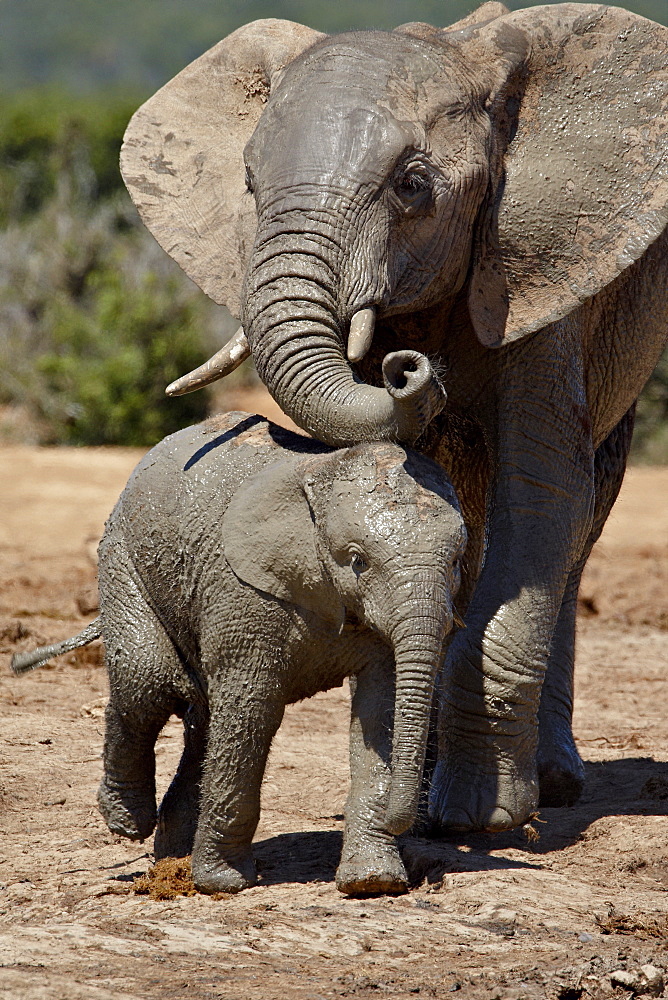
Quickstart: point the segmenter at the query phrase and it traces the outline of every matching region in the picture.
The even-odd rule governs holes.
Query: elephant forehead
[[[293,181],[298,173],[308,174],[313,181],[331,185],[338,175],[369,177],[378,174],[381,179],[408,145],[424,145],[424,135],[410,123],[398,120],[388,108],[377,106],[351,106],[350,96],[338,95],[330,90],[319,94],[317,89],[306,94],[300,94],[297,98],[268,109],[245,153],[259,171],[266,165],[271,167],[274,177],[285,173],[287,182]],[[282,140],[278,144],[275,138],[279,133]]]
[[[388,502],[373,504],[364,513],[363,526],[366,534],[389,543],[400,548],[411,541],[417,545],[426,543],[430,551],[444,544],[450,548],[458,548],[465,536],[465,530],[461,516],[455,509],[441,502],[437,504],[404,503],[394,500]]]
[[[381,95],[398,108],[418,96],[422,98],[432,90],[434,81],[448,88],[448,82],[456,87],[466,78],[462,56],[457,47],[442,39],[436,42],[401,33],[368,30],[330,36],[317,43],[290,67],[284,78],[289,85],[291,75],[302,82],[323,79],[329,87],[342,86],[349,92]]]
[[[407,530],[419,535],[427,535],[431,538],[441,535],[458,534],[463,523],[458,510],[440,497],[410,481],[401,488],[396,482],[393,489],[387,482],[380,483],[367,479],[362,479],[356,483],[348,482],[335,482],[330,498],[328,517],[330,527],[341,530],[348,526],[354,527],[371,536],[389,541],[405,537]]]

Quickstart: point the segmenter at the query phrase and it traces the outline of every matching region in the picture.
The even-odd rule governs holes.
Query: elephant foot
[[[456,770],[447,767],[443,762],[439,762],[434,771],[429,800],[429,816],[436,831],[476,831],[499,832],[512,829],[525,823],[535,814],[538,804],[538,782],[533,768],[523,772],[513,764],[493,771],[489,768],[483,769],[478,765],[458,766]]]
[[[143,792],[134,788],[121,788],[113,786],[104,778],[99,787],[97,799],[99,809],[110,831],[131,840],[143,841],[149,837],[155,827],[156,821],[156,806],[154,794]]]
[[[392,838],[392,842],[372,841],[370,843],[356,844],[354,848],[344,845],[341,862],[336,872],[336,887],[340,892],[350,896],[387,895],[398,895],[408,891],[408,876],[396,844]]]
[[[540,792],[539,801],[540,807],[572,807],[579,799],[583,790],[585,776],[584,765],[575,745],[569,724],[561,720],[552,722],[541,717],[539,724],[539,746],[537,760]]]
[[[255,864],[250,852],[231,860],[224,860],[220,858],[199,860],[196,849],[192,859],[192,876],[196,889],[204,894],[227,893],[236,893],[253,886],[257,883],[257,874]]]

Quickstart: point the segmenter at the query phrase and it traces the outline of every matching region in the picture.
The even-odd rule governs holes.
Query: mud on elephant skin
[[[103,635],[110,685],[99,807],[113,832],[135,839],[146,839],[156,824],[154,742],[172,712],[183,717],[185,746],[179,768],[157,814],[156,856],[190,854],[196,887],[208,892],[240,890],[256,881],[250,844],[259,819],[261,782],[270,745],[287,704],[352,679],[351,784],[337,885],[343,892],[404,892],[408,880],[394,838],[414,824],[424,761],[434,682],[456,614],[453,607],[466,533],[454,491],[442,469],[428,458],[392,443],[365,444],[337,450],[275,426],[259,417],[236,413],[175,433],[153,448],[138,465],[108,521],[99,551],[100,620],[81,634],[79,644]],[[14,661],[17,672],[38,664],[42,650]]]
[[[584,775],[571,730],[575,603],[582,567],[616,495],[624,470],[636,399],[659,356],[668,332],[668,150],[668,29],[618,8],[591,4],[553,4],[514,12],[490,2],[464,20],[444,30],[421,24],[328,37],[294,23],[267,19],[242,27],[184,70],[137,112],[128,129],[121,160],[126,183],[148,228],[205,292],[239,316],[244,326],[232,346],[174,390],[179,392],[226,373],[249,350],[271,394],[298,424],[335,447],[373,438],[413,441],[451,473],[470,533],[462,587],[469,627],[454,638],[440,693],[439,758],[431,789],[431,814],[437,827],[503,829],[526,821],[540,800],[553,805],[576,800]],[[444,376],[449,406],[439,414],[437,383],[424,354]]]

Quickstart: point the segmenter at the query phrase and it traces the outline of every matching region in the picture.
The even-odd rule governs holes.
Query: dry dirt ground
[[[668,470],[631,469],[613,516],[586,572],[579,630],[575,730],[587,767],[587,794],[575,808],[542,810],[536,843],[523,834],[408,841],[404,851],[416,887],[405,897],[352,900],[339,896],[332,881],[340,845],[347,776],[347,689],[335,690],[289,709],[272,751],[264,788],[262,820],[255,839],[261,884],[235,897],[216,899],[194,894],[161,901],[135,892],[135,879],[151,867],[151,844],[126,843],[108,832],[96,809],[106,683],[99,650],[92,647],[22,679],[9,675],[10,652],[74,634],[94,615],[94,542],[139,452],[119,449],[52,450],[9,446],[0,452],[0,696],[1,726],[0,997],[15,1000],[208,1000],[437,997],[584,1000],[662,991],[661,975],[668,967],[668,724],[666,705],[668,654]],[[179,757],[180,725],[174,719],[157,742],[160,789],[164,790]]]

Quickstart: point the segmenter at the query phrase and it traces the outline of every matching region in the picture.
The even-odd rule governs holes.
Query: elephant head
[[[125,179],[146,225],[204,291],[239,315],[260,375],[281,407],[304,429],[334,446],[373,438],[413,440],[443,403],[437,380],[423,356],[401,352],[384,362],[384,389],[363,383],[352,367],[370,345],[375,320],[420,310],[465,300],[474,333],[485,346],[497,347],[528,335],[566,315],[636,260],[667,225],[668,173],[661,120],[668,97],[666,29],[615,7],[585,4],[556,4],[510,13],[499,3],[486,4],[463,22],[443,30],[416,23],[388,32],[366,31],[328,37],[287,21],[259,21],[239,30],[192,64],[137,112],[127,132],[122,161]],[[203,376],[223,375],[232,363],[225,353]]]
[[[374,443],[307,458],[298,465],[284,460],[248,480],[231,501],[224,519],[225,557],[237,576],[248,585],[309,611],[336,628],[359,627],[372,629],[393,651],[396,669],[395,711],[390,792],[385,825],[390,833],[401,833],[414,822],[425,752],[434,681],[445,651],[445,640],[457,615],[452,603],[459,584],[459,563],[467,537],[455,494],[444,472],[428,459],[389,443]]]

